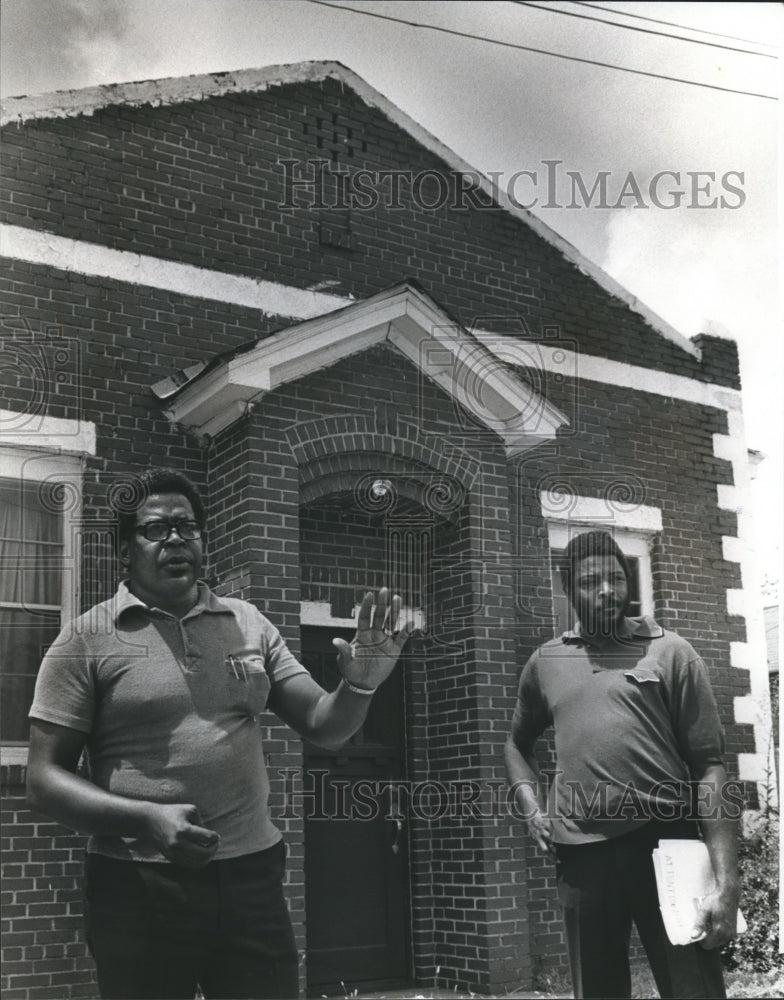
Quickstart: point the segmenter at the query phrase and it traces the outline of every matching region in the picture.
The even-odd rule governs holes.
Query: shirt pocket
[[[224,665],[226,683],[231,704],[236,707],[253,715],[260,714],[266,706],[271,687],[271,683],[265,667],[265,659],[260,651],[242,651],[228,654],[225,659]]]

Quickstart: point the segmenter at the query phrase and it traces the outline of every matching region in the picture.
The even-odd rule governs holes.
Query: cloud
[[[57,89],[81,87],[126,77],[127,66],[143,56],[150,58],[157,48],[153,37],[144,37],[146,27],[131,16],[131,8],[122,0],[37,0],[4,0],[2,10],[3,48],[3,90],[4,94],[38,93]]]
[[[754,240],[747,230],[755,225],[754,214],[721,219],[717,211],[694,217],[681,213],[626,210],[612,217],[608,229],[608,249],[601,266],[678,330],[690,336],[709,331],[706,320],[719,319],[739,348],[747,445],[763,452],[767,459],[758,470],[754,488],[755,525],[761,571],[778,578],[781,560],[782,446],[780,407],[782,368],[782,349],[777,328],[770,323],[776,312],[776,250],[763,239]]]
[[[75,67],[100,76],[112,75],[121,67],[125,55],[127,39],[132,32],[132,25],[126,8],[120,0],[105,0],[99,6],[88,0],[66,0],[64,6],[69,13],[69,29],[65,38],[68,53]]]
[[[614,214],[608,224],[608,248],[602,263],[603,268],[672,324],[688,335],[701,332],[706,319],[721,319],[732,337],[749,350],[755,351],[763,346],[762,318],[775,313],[776,299],[775,234],[769,226],[763,229],[756,210],[716,210],[642,211],[630,208]]]

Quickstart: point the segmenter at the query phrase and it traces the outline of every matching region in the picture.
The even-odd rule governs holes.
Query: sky
[[[479,171],[497,176],[525,204],[537,197],[534,213],[684,335],[711,332],[734,338],[739,344],[748,446],[768,456],[759,468],[754,497],[760,575],[771,580],[782,578],[781,522],[784,425],[781,317],[778,283],[781,260],[779,188],[781,121],[778,101],[782,79],[777,54],[784,22],[780,3],[557,2],[547,3],[395,0],[59,0],[3,0],[0,9],[0,91],[6,96],[328,58],[344,63]],[[570,208],[569,172],[578,175],[589,192],[597,177],[606,176],[608,208],[578,197]],[[547,160],[560,180],[548,201]],[[777,600],[768,587],[766,604]]]

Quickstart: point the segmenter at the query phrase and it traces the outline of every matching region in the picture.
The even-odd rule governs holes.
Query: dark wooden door
[[[384,785],[404,778],[403,670],[401,664],[373,697],[367,720],[360,731],[336,754],[306,743],[305,750],[305,800],[305,867],[308,985],[310,994],[344,996],[356,986],[403,985],[410,982],[409,941],[409,887],[407,829],[396,799],[405,804],[405,795],[393,796]],[[302,659],[318,682],[331,691],[339,682],[332,637],[352,638],[353,632],[320,627],[302,626]]]

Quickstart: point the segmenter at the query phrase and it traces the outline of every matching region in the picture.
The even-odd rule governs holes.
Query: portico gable
[[[348,307],[281,329],[258,343],[185,370],[180,386],[168,379],[152,388],[167,404],[166,411],[174,423],[211,438],[250,412],[269,392],[379,344],[388,344],[406,357],[426,377],[436,384],[483,426],[499,435],[508,458],[514,457],[551,438],[568,420],[559,409],[531,389],[512,368],[503,363],[414,284],[408,281]]]

